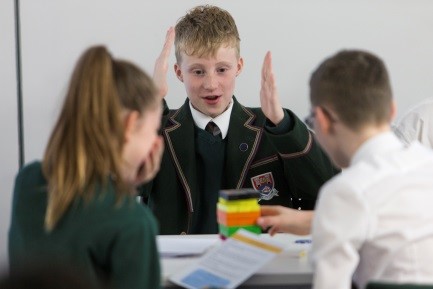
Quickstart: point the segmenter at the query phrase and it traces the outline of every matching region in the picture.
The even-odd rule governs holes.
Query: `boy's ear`
[[[393,100],[391,104],[390,118],[390,122],[396,117],[397,113],[397,106],[394,100]]]
[[[124,118],[124,134],[125,142],[128,142],[135,131],[137,126],[139,117],[139,113],[136,111],[131,111],[126,114]]]
[[[177,77],[182,83],[183,81],[183,79],[182,72],[179,65],[176,62],[174,65],[174,70]]]
[[[244,64],[243,58],[241,57],[240,57],[237,64],[237,69],[236,76],[237,76],[242,72]]]
[[[325,112],[320,106],[318,106],[314,108],[315,112],[316,123],[319,129],[321,130],[322,134],[328,134],[331,132],[332,126],[332,122],[328,115]]]

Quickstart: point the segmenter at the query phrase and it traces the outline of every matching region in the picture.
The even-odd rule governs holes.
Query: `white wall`
[[[323,58],[343,48],[359,48],[371,50],[383,58],[389,66],[396,99],[401,110],[420,99],[433,95],[433,42],[429,37],[433,23],[433,0],[397,0],[333,1],[227,0],[206,2],[216,4],[230,11],[236,19],[241,36],[241,52],[245,60],[245,70],[238,79],[236,95],[246,105],[259,106],[260,70],[264,54],[268,49],[273,52],[274,65],[283,105],[292,109],[303,118],[308,113],[308,79],[311,72]],[[21,0],[22,5],[23,69],[25,108],[26,161],[41,157],[50,130],[58,111],[71,69],[80,53],[88,46],[99,42],[108,45],[114,55],[135,61],[148,71],[152,70],[154,60],[160,51],[167,28],[189,9],[203,1],[160,0],[156,1],[120,0]],[[184,102],[185,92],[180,82],[170,73],[170,91],[167,98],[171,107],[176,107]]]
[[[244,73],[238,78],[236,95],[243,104],[259,107],[260,71],[263,58],[267,50],[273,51],[274,65],[282,103],[303,118],[308,112],[308,81],[310,73],[324,58],[343,48],[358,48],[367,49],[381,56],[388,65],[398,106],[401,112],[422,98],[433,96],[433,43],[430,36],[433,25],[433,0],[368,0],[358,1],[336,0],[329,1],[261,0],[211,0],[207,1],[187,0],[162,0],[154,1],[132,0],[21,0],[24,113],[25,117],[25,153],[27,162],[41,157],[50,131],[56,118],[73,65],[82,51],[89,46],[98,43],[106,44],[115,56],[126,58],[136,62],[149,72],[153,69],[153,62],[159,53],[168,27],[175,24],[177,19],[193,6],[206,3],[215,4],[230,11],[237,22],[241,37],[241,52],[245,61]],[[182,84],[170,73],[169,78],[170,90],[167,99],[171,107],[177,107],[182,104],[186,96]],[[6,215],[2,209],[1,220]],[[174,54],[170,60],[174,64]],[[9,5],[2,1],[2,5]]]
[[[0,271],[5,270],[7,258],[7,237],[10,218],[11,196],[12,194],[13,180],[19,165],[18,156],[17,110],[17,100],[15,59],[14,16],[14,10],[13,1],[0,1],[0,97],[1,101],[0,110],[0,130],[1,134],[0,165],[0,261]]]

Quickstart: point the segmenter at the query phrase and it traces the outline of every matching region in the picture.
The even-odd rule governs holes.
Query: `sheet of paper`
[[[238,286],[278,254],[283,251],[284,246],[268,238],[261,238],[260,236],[241,229],[235,234],[220,245],[214,248],[201,257],[197,262],[181,271],[169,277],[169,280],[185,288],[195,289],[212,288],[225,288],[230,289]]]
[[[216,239],[204,238],[190,238],[187,236],[179,238],[175,238],[164,236],[158,236],[157,240],[158,248],[161,257],[165,258],[176,257],[185,257],[198,256],[202,255],[209,249],[220,242],[220,241]]]

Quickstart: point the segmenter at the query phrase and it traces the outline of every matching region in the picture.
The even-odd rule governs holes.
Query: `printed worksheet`
[[[278,254],[283,251],[284,246],[268,238],[262,238],[258,235],[252,233],[245,230],[241,229],[221,244],[204,255],[194,264],[188,267],[184,270],[170,277],[169,280],[185,288],[195,289],[214,288],[223,288],[230,289],[238,286]]]

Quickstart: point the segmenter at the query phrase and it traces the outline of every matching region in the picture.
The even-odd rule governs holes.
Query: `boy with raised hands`
[[[156,63],[154,77],[164,97],[168,90],[166,80],[170,50],[174,42],[176,58],[174,69],[177,77],[185,86],[187,97],[184,105],[175,111],[166,108],[162,123],[162,133],[166,146],[160,171],[154,180],[142,189],[144,199],[151,208],[159,221],[161,234],[188,234],[217,233],[216,206],[219,189],[253,188],[261,191],[260,204],[276,204],[301,210],[313,210],[319,187],[337,172],[327,157],[315,142],[312,134],[293,112],[281,106],[272,69],[271,54],[267,52],[263,64],[260,97],[261,107],[255,108],[244,107],[234,96],[236,77],[242,72],[244,61],[240,54],[240,37],[234,20],[228,12],[218,7],[205,5],[193,8],[177,22],[175,29],[169,29],[163,50]]]

